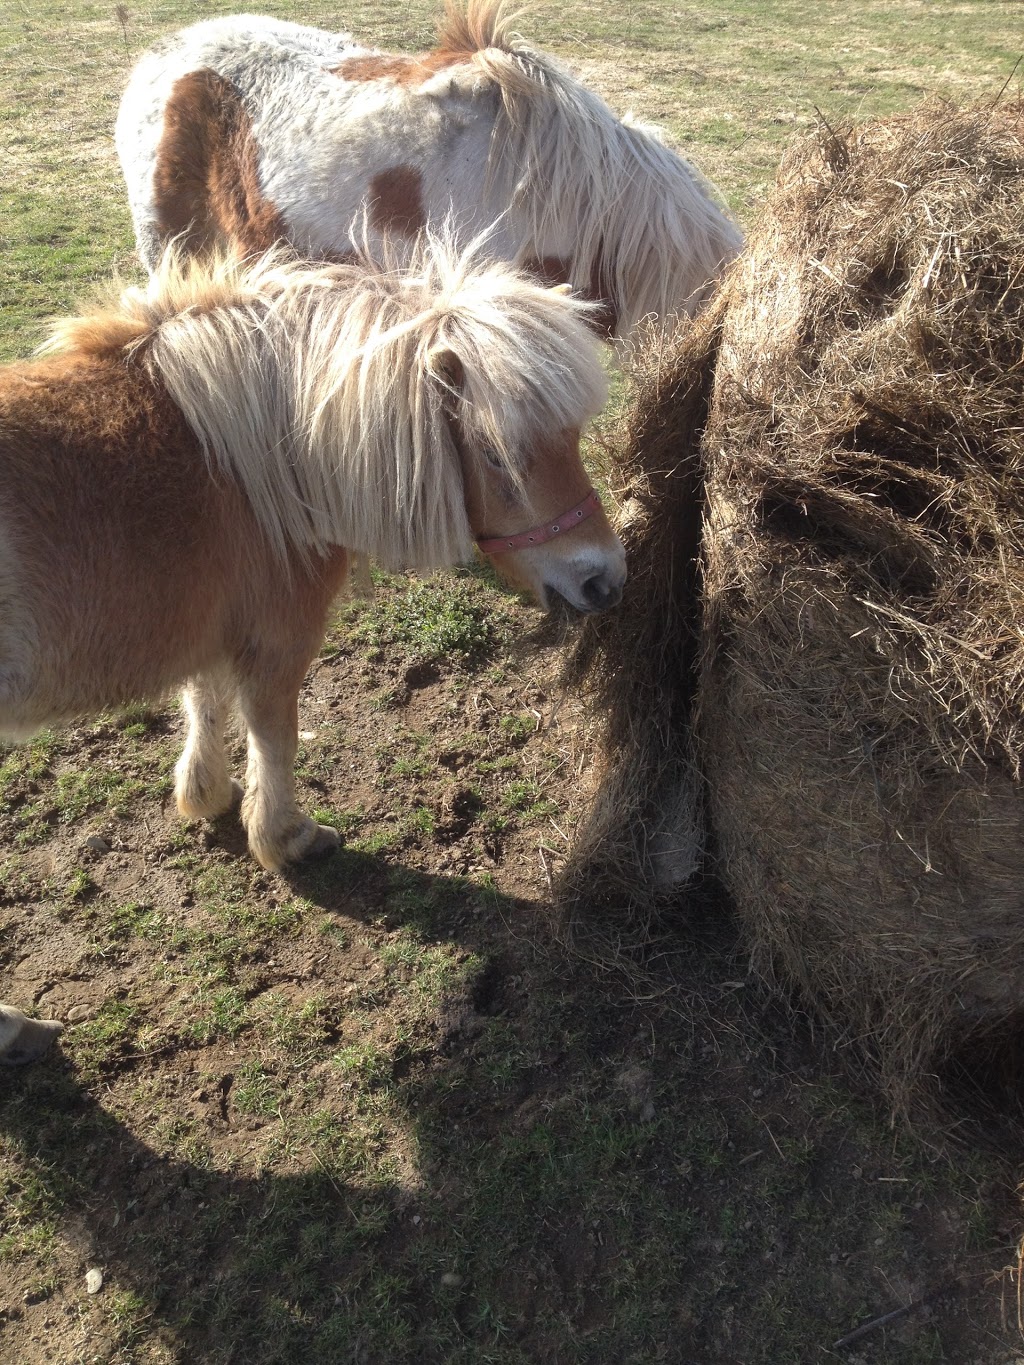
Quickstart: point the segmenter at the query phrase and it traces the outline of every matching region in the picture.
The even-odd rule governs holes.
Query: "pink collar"
[[[559,516],[555,522],[513,535],[477,540],[478,547],[484,554],[493,555],[542,544],[584,521],[601,507],[601,501],[597,493],[592,489],[581,502]]]

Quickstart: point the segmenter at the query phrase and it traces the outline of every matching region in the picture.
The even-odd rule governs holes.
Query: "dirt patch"
[[[358,1361],[368,1362],[584,1361],[803,1362],[867,1320],[920,1298],[921,1307],[863,1338],[854,1360],[1005,1362],[1013,1338],[1001,1326],[998,1272],[1011,1261],[1015,1209],[1003,1167],[977,1159],[955,1171],[897,1137],[835,1077],[833,1062],[750,982],[716,900],[683,932],[655,928],[641,975],[596,969],[564,952],[548,889],[589,782],[592,743],[577,701],[556,691],[557,651],[525,655],[509,643],[532,619],[482,585],[456,579],[430,600],[392,584],[333,633],[302,694],[299,782],[303,803],[344,828],[347,847],[326,862],[274,877],[250,862],[236,818],[183,827],[167,801],[180,727],[174,712],[140,713],[72,730],[11,753],[5,766],[2,995],[69,1020],[58,1054],[3,1081],[0,1169],[4,1199],[0,1356],[4,1361]],[[461,622],[443,657],[416,656],[409,621],[437,623]],[[471,642],[479,593],[498,633],[469,667],[458,663],[452,640]],[[88,1293],[87,1272],[102,1274],[100,1292]]]

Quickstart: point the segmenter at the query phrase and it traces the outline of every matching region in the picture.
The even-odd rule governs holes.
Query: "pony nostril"
[[[621,585],[610,583],[604,574],[596,574],[586,580],[581,586],[581,592],[586,603],[591,610],[605,610],[617,604],[622,595]]]

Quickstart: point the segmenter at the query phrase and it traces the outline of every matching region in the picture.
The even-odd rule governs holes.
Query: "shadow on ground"
[[[425,1024],[374,1052],[346,1049],[344,1021],[296,1073],[282,1080],[254,1030],[210,1049],[193,1046],[120,1060],[111,1072],[83,1081],[65,1056],[3,1079],[0,1140],[19,1155],[20,1185],[6,1195],[38,1218],[39,1274],[12,1290],[0,1320],[0,1357],[28,1365],[37,1360],[422,1363],[679,1361],[680,1365],[783,1365],[830,1359],[866,1362],[1004,1361],[1014,1340],[1001,1321],[998,1274],[1012,1254],[1013,1222],[1005,1166],[976,1155],[952,1163],[893,1133],[867,1099],[854,1097],[816,1041],[749,985],[726,922],[707,905],[691,927],[667,930],[639,976],[599,970],[561,952],[543,907],[390,865],[370,856],[346,853],[290,878],[292,890],[331,915],[353,911],[352,893],[385,934],[415,926],[478,955],[460,990],[434,1000]],[[918,1300],[922,1306],[863,1335],[853,1353],[834,1344],[860,1325]],[[243,1083],[258,1062],[272,1084],[265,1104],[242,1104]],[[103,1271],[101,1293],[86,1295],[87,1269]]]

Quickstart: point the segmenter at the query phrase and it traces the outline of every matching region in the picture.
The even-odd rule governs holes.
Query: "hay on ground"
[[[948,1058],[985,1041],[997,1050],[1024,1013],[1024,196],[1024,110],[1017,105],[961,110],[933,102],[912,114],[839,132],[826,128],[796,146],[783,164],[776,193],[710,314],[683,339],[633,413],[630,463],[647,496],[645,522],[632,542],[633,599],[594,647],[590,675],[603,674],[608,766],[622,825],[602,863],[594,830],[614,831],[615,817],[597,817],[566,877],[570,897],[612,865],[641,910],[657,897],[656,869],[635,826],[663,827],[673,801],[664,774],[685,774],[695,732],[717,865],[738,907],[758,973],[801,991],[859,1058],[869,1058],[893,1102],[903,1106]],[[701,652],[694,730],[686,723],[696,675],[677,648],[637,649],[637,642],[693,636],[696,596],[681,602],[658,576],[671,559],[694,548],[678,496],[700,458],[704,475],[703,554],[690,579],[702,579]],[[683,841],[699,835],[692,787]],[[624,749],[639,726],[643,742]]]

